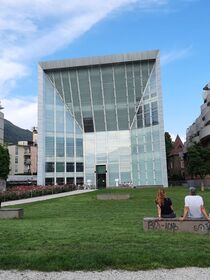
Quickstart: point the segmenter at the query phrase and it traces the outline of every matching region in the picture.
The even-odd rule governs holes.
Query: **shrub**
[[[0,201],[4,202],[7,201],[22,199],[39,196],[53,194],[65,192],[72,191],[76,189],[76,187],[75,185],[65,184],[66,185],[40,186],[33,185],[31,186],[21,186],[13,187],[8,190],[4,192],[0,192]]]

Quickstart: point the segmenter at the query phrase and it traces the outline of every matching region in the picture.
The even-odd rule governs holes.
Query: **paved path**
[[[22,204],[30,203],[38,201],[43,201],[56,198],[64,197],[74,195],[82,194],[90,192],[95,191],[95,189],[91,190],[77,190],[69,192],[59,193],[57,194],[47,195],[36,197],[11,201],[3,202],[1,204],[2,207],[6,206]]]
[[[210,268],[199,268],[193,267],[189,268],[185,268],[173,269],[163,269],[144,271],[128,271],[112,270],[100,272],[85,272],[81,271],[71,272],[48,272],[26,271],[14,271],[16,270],[8,271],[4,271],[0,270],[0,280],[123,280],[170,280],[210,280]]]

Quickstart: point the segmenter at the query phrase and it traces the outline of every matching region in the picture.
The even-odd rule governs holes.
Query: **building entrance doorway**
[[[101,188],[106,188],[106,165],[96,165],[96,186],[98,189]]]

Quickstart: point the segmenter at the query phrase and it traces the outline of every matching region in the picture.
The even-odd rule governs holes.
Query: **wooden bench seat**
[[[145,217],[143,221],[143,226],[145,231],[151,230],[155,231],[158,230],[174,232],[190,232],[202,234],[210,234],[210,222],[204,219],[189,219],[182,221],[179,220],[179,218],[161,219],[160,219],[153,217]]]
[[[0,208],[0,219],[11,219],[18,218],[16,219],[23,218],[24,210],[21,208]]]

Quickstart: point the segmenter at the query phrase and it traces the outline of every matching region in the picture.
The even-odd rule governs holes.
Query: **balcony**
[[[201,116],[202,114],[202,113],[205,109],[206,107],[207,109],[207,104],[205,103],[200,106],[201,112]]]
[[[210,137],[210,125],[203,127],[200,131],[200,140],[204,140],[205,138]]]
[[[209,110],[206,114],[205,117],[205,123],[204,121],[205,125],[210,122],[210,107]]]
[[[207,106],[209,106],[210,104],[210,91],[207,96]]]
[[[200,132],[201,127],[205,126],[204,125],[204,124],[203,120],[201,116],[199,116],[196,120],[195,124],[196,130],[195,128],[195,132],[196,134],[199,130]]]
[[[30,159],[26,159],[24,162],[24,165],[31,165],[31,160]]]
[[[192,124],[188,132],[190,136],[191,135],[197,134],[196,133],[196,126],[194,122],[193,126]]]
[[[192,138],[191,141],[192,142],[199,143],[200,139],[200,137],[198,136],[196,136]]]
[[[201,112],[201,117],[203,118],[210,109],[210,108],[206,106],[207,107],[203,108],[203,110]]]

